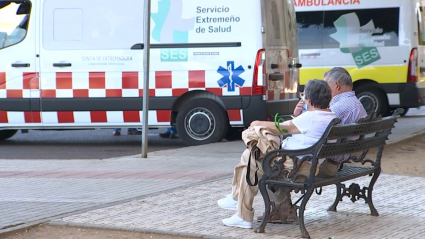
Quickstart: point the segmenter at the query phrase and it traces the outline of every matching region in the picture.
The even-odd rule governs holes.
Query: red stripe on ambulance
[[[157,117],[157,122],[165,122],[169,123],[170,121],[171,110],[158,110],[156,111]]]
[[[139,73],[137,72],[122,72],[122,89],[139,89],[139,82],[138,84],[139,78]]]
[[[56,89],[73,89],[72,80],[72,72],[57,72],[56,75]],[[55,94],[56,96],[56,93]]]
[[[164,88],[172,88],[172,72],[170,71],[159,71],[155,72],[155,88],[163,89]]]
[[[0,111],[0,123],[8,123],[8,117],[7,112],[3,111]]]
[[[59,111],[58,113],[57,111],[58,121],[60,123],[75,123],[74,116],[74,115],[73,111]]]
[[[6,73],[4,72],[0,72],[0,89],[6,89]]]
[[[89,72],[89,88],[92,89],[105,89],[105,72]]]
[[[39,112],[24,112],[25,122],[26,123],[41,123],[41,113]]]
[[[128,123],[131,122],[141,122],[140,115],[139,111],[125,111],[124,110],[123,115],[124,122]]]
[[[205,88],[205,71],[189,71],[189,88]]]

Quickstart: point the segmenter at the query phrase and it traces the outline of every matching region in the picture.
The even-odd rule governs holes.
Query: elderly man
[[[367,114],[363,106],[356,96],[352,89],[353,87],[351,76],[344,68],[336,67],[328,71],[324,75],[324,79],[328,84],[332,92],[332,99],[330,106],[331,111],[335,113],[336,117],[341,118],[341,124],[357,122],[358,120],[367,116]],[[348,155],[342,155],[331,159],[327,159],[320,165],[319,172],[319,176],[326,177],[335,175],[343,161],[348,158]],[[226,196],[226,198],[218,200],[218,205],[223,208],[233,210],[237,210],[238,206],[238,200],[240,188],[238,186],[238,181],[235,177],[233,181],[232,194]],[[290,196],[278,190],[276,193],[269,193],[271,199],[277,203],[279,203]],[[300,116],[303,110],[303,102],[301,99],[294,110],[294,116],[296,117]],[[240,227],[238,224],[247,225],[245,220],[239,220],[239,222],[235,222],[231,225],[227,224],[223,221],[226,225]],[[272,214],[270,221],[278,221],[279,219],[278,214]],[[262,216],[257,219],[262,221]],[[236,176],[236,167],[235,169],[235,174]]]
[[[330,106],[330,108],[341,121],[340,124],[354,123],[367,116],[366,110],[356,96],[353,87],[352,79],[349,73],[344,68],[336,67],[324,73],[324,79],[329,85],[332,90],[332,100]],[[347,154],[334,157],[334,158],[325,160],[320,166],[319,176],[326,177],[334,176],[340,167],[341,163],[351,155]]]

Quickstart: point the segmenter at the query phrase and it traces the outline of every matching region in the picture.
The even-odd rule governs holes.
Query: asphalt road
[[[140,154],[141,152],[141,135],[126,135],[126,129],[122,128],[122,136],[112,136],[112,129],[81,130],[63,131],[46,131],[30,130],[29,133],[23,134],[19,131],[15,136],[5,141],[0,141],[0,159],[101,159]],[[157,130],[150,130],[148,138],[148,152],[152,152],[169,148],[178,148],[187,146],[179,139],[162,139],[157,134],[165,131],[165,128]]]
[[[101,159],[141,154],[141,136],[126,135],[126,129],[122,128],[122,136],[112,136],[112,129],[81,130],[65,131],[41,131],[33,130],[26,134],[19,132],[9,140],[4,141],[0,141],[0,159]],[[148,151],[151,152],[166,149],[187,147],[180,139],[165,139],[159,138],[158,134],[166,129],[149,130],[148,145]],[[418,109],[410,109],[406,116],[406,119],[425,116],[425,107]],[[408,124],[408,122],[401,121],[397,124]]]

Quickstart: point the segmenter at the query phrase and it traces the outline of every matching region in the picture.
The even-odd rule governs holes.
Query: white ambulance
[[[390,114],[393,109],[400,107],[405,108],[405,113],[410,108],[419,107],[425,103],[425,20],[425,0],[295,0],[297,24],[299,31],[298,37],[300,52],[300,61],[303,65],[300,74],[300,86],[304,85],[308,79],[323,77],[323,73],[333,67],[337,66],[346,68],[352,76],[356,93],[368,112],[376,111],[383,115]]]
[[[251,121],[272,119],[276,113],[290,116],[297,101],[298,73],[298,50],[294,6],[292,0],[222,0],[210,1],[188,0],[152,0],[151,17],[151,53],[149,101],[149,127],[157,127],[175,125],[181,140],[190,145],[194,145],[214,142],[240,134],[240,129],[249,125]],[[14,135],[17,130],[33,130],[132,127],[144,127],[142,120],[143,70],[143,25],[144,0],[117,1],[111,0],[0,0],[0,139],[4,140]]]

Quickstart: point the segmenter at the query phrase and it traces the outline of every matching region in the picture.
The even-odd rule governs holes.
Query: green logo
[[[351,53],[356,64],[359,69],[381,59],[378,50],[375,46],[375,41],[373,38],[372,34],[377,33],[382,33],[382,29],[378,28],[375,28],[373,20],[369,21],[366,25],[360,27],[360,22],[358,16],[354,13],[351,13],[340,16],[334,23],[334,25],[337,30],[338,31],[330,36],[340,43],[340,48],[341,52],[346,53]]]
[[[354,59],[356,64],[359,69],[381,59],[378,51],[376,47],[364,47],[366,48],[362,48],[362,50],[352,53]]]
[[[161,49],[161,62],[187,62],[188,60],[188,49],[184,49],[178,48],[180,49]]]

